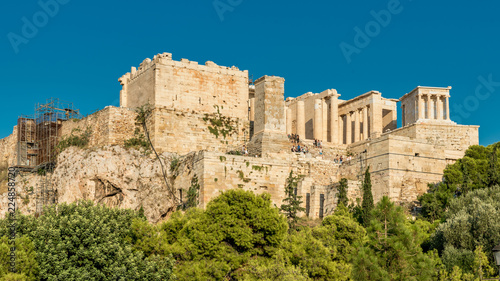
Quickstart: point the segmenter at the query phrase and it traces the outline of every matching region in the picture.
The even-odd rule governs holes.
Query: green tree
[[[354,246],[364,241],[366,234],[366,230],[354,219],[352,215],[345,206],[339,205],[333,214],[326,217],[322,220],[321,225],[313,230],[314,235],[317,239],[321,240],[324,245],[331,249],[332,259],[342,260],[346,262],[350,262],[351,255],[355,253],[356,249]]]
[[[348,199],[347,195],[348,183],[346,178],[342,178],[339,183],[337,198],[338,196],[338,205],[342,204],[347,207],[348,205]]]
[[[199,202],[198,203],[200,185],[198,179],[197,175],[194,175],[191,181],[191,184],[188,190],[187,195],[187,201],[183,206],[183,210],[190,208],[197,207]]]
[[[90,201],[82,201],[71,204],[61,204],[48,207],[39,218],[28,216],[19,216],[19,234],[30,238],[36,251],[36,257],[39,267],[39,279],[44,280],[170,280],[173,263],[169,258],[152,255],[146,258],[142,251],[135,250],[131,242],[133,234],[131,226],[134,219],[141,219],[137,212],[130,210],[115,209],[100,205],[95,205]],[[8,231],[3,226],[1,231]]]
[[[282,204],[280,209],[285,215],[288,220],[290,230],[295,229],[298,221],[299,221],[298,213],[305,211],[305,208],[301,207],[302,202],[301,200],[302,196],[296,196],[298,181],[299,183],[300,177],[298,176],[294,176],[291,170],[288,178],[287,178],[285,186],[285,197]]]
[[[494,145],[491,154],[489,163],[488,178],[488,186],[491,187],[498,185],[500,185],[500,174],[499,170],[498,165],[497,145]]]
[[[371,177],[370,175],[369,168],[368,166],[365,172],[363,184],[362,188],[363,192],[362,209],[362,224],[366,227],[370,224],[371,216],[371,211],[372,211],[374,207],[374,203],[372,191]]]
[[[368,238],[364,244],[360,248],[353,260],[352,278],[355,280],[430,280],[434,274],[435,276],[433,259],[423,253],[418,241],[408,226],[404,213],[401,207],[396,207],[390,202],[389,198],[384,196],[373,211],[370,226],[367,228]]]
[[[444,171],[443,182],[435,185],[431,185],[427,193],[418,198],[422,206],[422,216],[426,219],[430,221],[438,219],[444,219],[446,209],[448,208],[453,198],[458,197],[472,191],[495,185],[497,181],[500,181],[500,175],[498,159],[496,150],[500,143],[497,143],[486,147],[477,145],[469,147],[463,158],[458,160],[453,165],[448,165]]]
[[[29,278],[25,276],[27,275],[16,273],[7,273],[7,274],[1,277],[0,280],[1,281],[20,281],[37,280],[35,279],[27,279]]]
[[[24,236],[25,237],[19,237],[15,239],[16,257],[15,265],[17,273],[18,273],[24,276],[22,280],[37,280],[39,269],[38,264],[36,260],[36,254],[33,243],[31,241],[28,237]],[[0,237],[0,278],[8,275],[10,268],[10,257],[11,245],[9,245],[9,240],[7,236]]]
[[[454,266],[458,266],[466,273],[472,273],[474,270],[474,252],[478,246],[482,246],[482,249],[490,259],[490,262],[494,262],[491,250],[500,240],[500,198],[500,187],[496,187],[477,190],[471,192],[451,202],[446,215],[446,221],[439,225],[436,231],[432,237],[432,247],[438,250],[448,271],[452,270]]]
[[[249,260],[244,269],[238,272],[237,280],[252,281],[263,281],[261,280],[270,281],[287,281],[291,280],[302,281],[311,280],[306,273],[298,267],[291,265],[282,250],[276,254],[276,257],[272,258],[256,257]]]
[[[287,233],[287,225],[286,218],[279,213],[279,209],[271,206],[270,194],[255,195],[251,192],[238,189],[225,192],[209,202],[205,211],[200,212],[195,210],[187,215],[176,215],[172,223],[168,222],[160,228],[175,236],[168,247],[168,253],[172,253],[177,260],[177,265],[175,269],[175,273],[179,280],[219,280],[236,277],[251,258],[260,257],[274,257]]]
[[[351,267],[351,265],[338,257],[337,252],[337,247],[333,245],[328,246],[324,244],[322,240],[315,236],[321,233],[315,233],[311,228],[306,227],[290,233],[283,244],[282,248],[286,254],[290,264],[303,270],[311,279],[318,280],[348,280]]]

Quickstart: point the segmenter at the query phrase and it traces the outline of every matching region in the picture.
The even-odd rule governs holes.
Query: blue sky
[[[0,90],[2,95],[0,137],[10,135],[19,115],[33,114],[34,105],[52,97],[70,101],[85,114],[109,105],[118,105],[120,85],[117,79],[147,57],[152,58],[156,53],[171,52],[175,60],[185,58],[203,63],[208,60],[227,66],[235,65],[250,72],[256,78],[266,74],[285,77],[285,96],[296,96],[310,91],[317,92],[332,88],[337,89],[345,100],[371,90],[379,90],[386,98],[398,98],[418,86],[452,86],[451,97],[452,119],[468,125],[480,125],[480,143],[485,145],[500,141],[500,131],[497,126],[500,97],[500,18],[498,14],[500,2],[492,0],[470,2],[417,0],[361,1],[263,1],[259,0],[141,1],[49,0],[33,1],[3,1],[0,5]],[[350,55],[344,55],[341,46],[349,46]]]

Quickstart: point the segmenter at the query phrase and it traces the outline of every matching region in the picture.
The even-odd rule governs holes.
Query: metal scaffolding
[[[82,119],[78,109],[75,109],[73,103],[62,101],[56,98],[50,98],[44,103],[36,103],[34,116],[22,116],[18,118],[17,126],[18,130],[17,153],[17,167],[22,170],[36,172],[41,176],[40,182],[36,187],[35,193],[36,197],[36,213],[41,214],[45,206],[57,203],[57,191],[52,187],[50,176],[55,166],[56,148],[61,136],[61,130],[63,122],[72,119]]]
[[[38,157],[37,166],[45,165],[54,162],[56,153],[55,149],[61,136],[61,129],[63,121],[74,119],[80,119],[79,110],[74,108],[73,103],[61,101],[55,98],[49,98],[45,104],[37,104],[35,110],[36,136],[38,147]]]
[[[18,130],[17,161],[17,165],[20,167],[30,167],[37,164],[37,160],[38,148],[36,142],[36,125],[35,121],[32,116],[22,116],[18,119],[17,126]]]

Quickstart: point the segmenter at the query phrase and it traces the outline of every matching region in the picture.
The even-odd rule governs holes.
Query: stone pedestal
[[[255,108],[254,135],[251,141],[248,145],[249,153],[253,155],[263,155],[274,153],[285,152],[289,150],[290,144],[286,135],[286,127],[284,97],[284,78],[273,76],[265,76],[255,81]]]

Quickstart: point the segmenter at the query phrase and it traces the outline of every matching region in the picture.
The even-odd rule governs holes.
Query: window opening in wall
[[[320,200],[319,217],[321,219],[323,219],[324,213],[324,200],[325,202],[324,194],[320,194]]]

